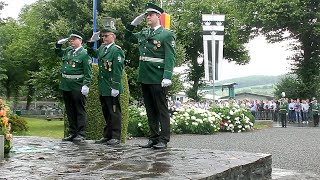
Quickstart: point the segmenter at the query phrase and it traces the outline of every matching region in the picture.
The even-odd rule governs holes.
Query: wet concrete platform
[[[0,164],[1,173],[0,179],[104,179],[172,179],[176,180],[183,179],[225,179],[229,180],[236,179],[270,179],[272,170],[271,167],[271,155],[265,154],[228,151],[204,150],[169,148],[165,150],[142,149],[137,146],[125,145],[121,145],[114,147],[94,144],[93,141],[77,144],[70,142],[63,142],[59,139],[53,139],[42,137],[15,137],[13,141],[14,145],[14,149]]]

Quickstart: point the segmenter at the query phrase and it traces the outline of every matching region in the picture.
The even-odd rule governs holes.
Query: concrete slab
[[[103,179],[175,179],[226,179],[230,180],[237,179],[267,179],[271,178],[271,155],[267,154],[260,154],[230,151],[202,150],[169,148],[165,150],[142,149],[136,146],[122,145],[114,147],[94,144],[93,141],[89,141],[77,144],[70,142],[63,142],[59,139],[53,139],[41,137],[15,137],[13,141],[13,150],[5,160],[0,162],[1,178],[8,179]]]

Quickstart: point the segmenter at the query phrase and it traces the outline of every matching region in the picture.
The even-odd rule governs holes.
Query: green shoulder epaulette
[[[117,48],[122,49],[121,46],[117,45],[115,45]]]

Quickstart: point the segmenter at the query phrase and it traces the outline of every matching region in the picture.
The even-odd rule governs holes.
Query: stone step
[[[114,147],[104,145],[94,144],[92,140],[84,143],[63,142],[59,139],[53,139],[41,137],[15,137],[13,141],[13,150],[5,160],[0,162],[1,178],[8,179],[23,179],[27,177],[29,179],[131,179],[149,179],[153,178],[160,179],[212,179],[239,180],[250,179],[254,180],[263,179],[271,179],[272,165],[271,155],[267,154],[229,151],[187,149],[173,148],[169,148],[165,150],[142,149],[134,145],[121,145]]]

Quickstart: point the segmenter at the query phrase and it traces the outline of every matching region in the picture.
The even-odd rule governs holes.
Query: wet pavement
[[[76,144],[71,142],[63,142],[59,139],[53,139],[41,137],[15,137],[13,141],[14,145],[14,149],[0,164],[1,173],[0,179],[87,179],[175,179],[241,179],[267,179],[271,177],[271,155],[258,153],[250,153],[231,151],[208,150],[204,149],[200,150],[196,149],[180,148],[169,148],[166,150],[142,149],[135,145],[121,145],[114,147],[103,145],[95,144],[91,141]]]

